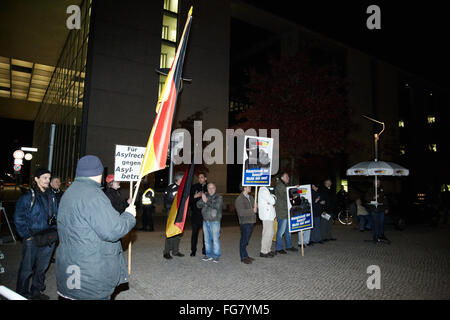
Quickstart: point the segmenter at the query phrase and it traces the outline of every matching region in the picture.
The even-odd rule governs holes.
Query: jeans
[[[371,216],[369,215],[361,215],[357,216],[359,220],[359,230],[362,231],[365,229],[370,229],[371,227]]]
[[[311,229],[310,229],[303,231],[303,243],[304,245],[308,245],[310,241],[311,233]],[[301,246],[301,232],[302,231],[298,232],[299,239],[298,241],[298,245]]]
[[[34,239],[26,240],[24,238],[22,248],[22,259],[18,274],[16,292],[21,295],[26,296],[33,295],[39,292],[43,292],[45,289],[45,275],[46,271],[49,266],[51,257],[55,248],[55,244],[50,245],[52,246],[40,247],[35,246]],[[29,286],[30,277],[32,279],[31,290]]]
[[[201,217],[200,219],[196,219],[192,218],[192,225],[191,244],[191,251],[192,253],[196,253],[198,240],[199,231],[201,230],[203,223]],[[204,231],[202,234],[202,241],[203,253],[205,250],[205,246]]]
[[[371,212],[372,222],[372,230],[373,240],[376,240],[380,238],[384,237],[384,212],[379,212],[373,211]]]
[[[286,219],[277,219],[278,224],[277,229],[276,246],[276,250],[278,251],[283,249],[283,234],[285,239],[286,245],[286,249],[292,248],[292,244],[291,235],[289,231],[288,224],[287,226],[288,220]]]
[[[312,242],[314,242],[316,243],[321,241],[321,229],[320,231],[321,219],[323,219],[319,216],[315,217],[313,217],[313,237]]]
[[[247,249],[246,248],[248,244],[253,230],[254,224],[250,223],[248,224],[244,224],[240,225],[241,236],[240,241],[240,256],[241,260],[242,260],[248,257]]]
[[[218,260],[221,254],[220,240],[219,242],[220,232],[220,221],[203,221],[203,229],[205,241],[205,251],[207,257],[211,257]]]

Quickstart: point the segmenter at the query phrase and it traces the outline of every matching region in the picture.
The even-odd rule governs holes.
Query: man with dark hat
[[[74,181],[64,194],[61,200],[57,223],[60,242],[56,252],[56,266],[57,292],[61,299],[82,300],[109,300],[116,287],[121,284],[128,282],[128,273],[124,258],[120,239],[126,235],[136,224],[135,218],[136,214],[135,206],[130,204],[122,214],[114,209],[110,201],[101,188],[103,166],[98,156],[88,155],[79,159],[76,170],[76,176]]]
[[[38,168],[35,173],[34,178],[35,185],[19,198],[17,202],[14,216],[14,220],[17,232],[23,238],[22,255],[22,260],[19,268],[16,292],[28,298],[39,300],[49,300],[48,296],[42,293],[45,289],[45,274],[50,262],[51,257],[55,246],[54,242],[45,246],[40,246],[36,241],[37,234],[49,229],[55,229],[56,227],[53,222],[56,216],[58,207],[55,195],[49,190],[50,176],[50,171],[44,168]],[[31,289],[29,285],[30,278],[32,278]]]

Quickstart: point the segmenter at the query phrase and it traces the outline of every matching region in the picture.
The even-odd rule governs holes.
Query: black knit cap
[[[41,175],[46,174],[51,174],[51,173],[48,169],[44,168],[38,168],[35,172],[34,177],[40,178]]]

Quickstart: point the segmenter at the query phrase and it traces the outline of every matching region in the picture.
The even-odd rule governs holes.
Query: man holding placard
[[[298,251],[298,249],[293,247],[291,237],[288,226],[287,190],[286,189],[288,185],[290,179],[288,173],[284,171],[281,175],[277,184],[275,188],[275,195],[277,199],[275,205],[277,221],[277,231],[276,248],[276,252],[282,254],[288,253],[283,249],[283,235],[285,239],[286,250],[293,251]]]

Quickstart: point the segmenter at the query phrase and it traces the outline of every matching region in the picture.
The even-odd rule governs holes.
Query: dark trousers
[[[179,251],[179,245],[181,238],[181,234],[168,238],[166,236],[165,245],[165,246],[163,254],[170,254],[171,250],[172,252],[172,254],[177,254]]]
[[[203,224],[202,218],[198,218],[193,218],[191,223],[192,225],[191,245],[191,251],[192,253],[196,253],[199,233],[202,228]],[[204,254],[205,250],[204,231],[203,233],[202,231],[202,251]]]
[[[373,239],[376,240],[384,237],[384,214],[383,210],[382,212],[373,211],[371,212],[372,222],[372,231]]]
[[[318,243],[320,240],[321,242],[321,228],[320,230],[321,224],[321,219],[323,219],[319,216],[314,216],[313,219],[313,224],[312,237],[312,241],[310,242]]]
[[[18,274],[16,292],[21,295],[26,296],[31,296],[39,292],[45,291],[45,275],[46,271],[49,266],[51,257],[55,248],[55,244],[44,247],[37,247],[35,244],[33,239],[29,240],[24,239],[22,247],[22,259]],[[31,290],[30,287],[30,277],[32,279]]]
[[[320,225],[321,239],[322,240],[327,240],[332,239],[332,235],[331,230],[333,223],[333,217],[332,217],[328,220],[325,219],[321,217]]]
[[[154,210],[154,206],[150,205],[143,205],[142,227],[144,229],[146,229],[152,231],[154,230],[153,217],[152,217]]]
[[[254,225],[255,224],[241,224],[240,227],[241,234],[240,243],[240,256],[241,260],[242,260],[248,257],[247,249],[246,249],[250,239]]]

